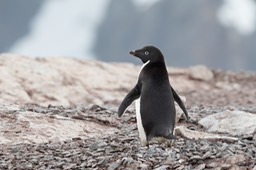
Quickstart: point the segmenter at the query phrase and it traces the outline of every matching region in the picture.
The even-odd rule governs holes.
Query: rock
[[[238,138],[225,136],[223,135],[217,134],[213,134],[205,132],[203,132],[192,130],[189,129],[184,126],[176,126],[175,129],[175,135],[176,135],[189,139],[193,139],[197,140],[202,139],[210,141],[219,141],[230,142],[234,142],[238,141]]]
[[[206,159],[211,157],[212,155],[210,151],[208,151],[203,155],[203,159]]]
[[[93,143],[89,145],[89,147],[90,151],[94,151],[98,149],[99,148],[98,143]]]
[[[108,63],[60,57],[40,58],[31,58],[14,55],[3,54],[0,58],[0,159],[0,169],[119,169],[150,169],[154,168],[163,169],[206,169],[209,163],[215,169],[250,169],[254,167],[255,147],[256,134],[242,137],[238,139],[227,135],[213,134],[206,132],[197,122],[205,116],[218,113],[228,108],[234,111],[238,109],[255,115],[256,111],[254,104],[255,98],[256,74],[238,73],[229,73],[214,70],[214,79],[191,74],[189,69],[168,69],[171,83],[179,95],[185,95],[187,99],[187,108],[192,121],[188,122],[178,121],[176,133],[185,138],[177,138],[170,147],[165,143],[152,142],[148,147],[141,147],[136,124],[136,118],[133,107],[129,108],[122,118],[118,118],[116,110],[121,101],[136,82],[138,72],[140,67],[131,64],[117,63]],[[177,109],[178,114],[183,112]]]
[[[114,162],[112,163],[111,163],[107,169],[108,170],[114,170],[118,169],[119,165],[120,167],[120,162]]]
[[[207,116],[199,121],[199,125],[200,124],[205,128],[206,128],[208,132],[228,133],[229,134],[233,136],[235,136],[253,135],[253,134],[256,128],[256,123],[255,125],[256,119],[256,115],[242,111],[238,111],[238,110],[231,111],[227,110],[227,111],[222,112]]]
[[[165,170],[170,166],[166,165],[162,165],[156,168],[153,169],[155,170]]]
[[[69,139],[81,137],[82,139],[90,137],[102,136],[103,131],[105,135],[112,134],[118,131],[116,128],[103,125],[90,121],[73,119],[68,117],[64,117],[59,115],[51,115],[43,114],[31,111],[24,110],[17,106],[11,105],[12,107],[0,106],[0,110],[4,111],[7,114],[1,115],[0,124],[0,129],[1,133],[0,140],[0,144],[7,144],[30,143],[42,143],[52,141],[63,141]],[[5,108],[10,109],[6,112]]]
[[[230,84],[229,82],[218,82],[214,85],[217,87],[223,89],[227,91],[236,90],[240,90],[242,87],[237,83]]]
[[[229,169],[231,166],[231,164],[230,164],[224,163],[226,164],[222,164],[221,167],[223,169]]]
[[[208,166],[205,167],[212,168],[216,168],[222,166],[220,165],[221,163],[216,162],[212,162],[206,165]]]
[[[143,170],[147,170],[150,169],[148,164],[142,163],[141,163],[139,167],[139,168]]]
[[[190,157],[190,160],[202,160],[203,158],[202,157],[198,155],[193,155],[195,156]]]
[[[206,67],[202,65],[197,65],[199,66],[194,66],[190,68],[190,70],[189,74],[190,78],[198,80],[207,81],[209,81],[213,79],[214,77],[213,72],[209,69]]]
[[[100,105],[108,103],[113,104],[119,104],[127,92],[133,87],[137,80],[137,77],[140,67],[126,63],[109,63],[98,61],[89,61],[65,57],[32,58],[13,54],[0,54],[0,100],[12,103],[18,103],[22,104],[29,103],[33,103],[46,106],[49,104],[71,106],[83,103],[90,104],[96,104]],[[176,91],[191,91],[195,90],[201,82],[195,82],[188,78],[189,69],[173,68],[168,67],[171,83]],[[211,87],[204,84],[199,87],[202,89],[208,89]],[[17,60],[19,63],[15,64]]]
[[[109,105],[116,108],[127,93],[134,85],[137,81],[137,77],[140,67],[133,64],[123,63],[109,63],[98,61],[88,61],[80,59],[61,57],[34,58],[11,54],[0,54],[0,102],[4,101],[14,104],[18,104],[33,103],[46,106],[50,104],[57,105],[72,106],[82,104],[87,104]],[[255,78],[255,74],[226,72],[214,70],[214,77],[211,70],[203,66],[196,66],[188,69],[182,68],[167,68],[171,84],[176,91],[181,95],[186,94],[187,104],[189,106],[205,104],[215,105],[240,104],[254,104],[255,98],[255,88],[256,84]],[[234,98],[233,96],[240,96]]]
[[[31,102],[47,106],[48,104],[57,105],[63,105],[67,106],[76,104],[87,103],[102,104],[105,102],[115,102],[121,98],[128,89],[130,89],[136,81],[139,68],[132,64],[116,63],[111,64],[97,61],[87,61],[64,57],[34,58],[25,57],[11,54],[2,54],[0,57],[0,92],[1,90],[0,98],[11,103],[31,103]]]
[[[235,165],[236,164],[237,165],[242,164],[246,162],[246,157],[244,155],[240,154],[235,154],[237,155],[232,155],[227,157],[226,162],[230,164]]]
[[[204,170],[206,166],[204,163],[202,164],[201,164],[195,167],[194,170]]]
[[[184,167],[186,166],[183,165],[178,166],[180,167],[175,168],[175,170],[181,170],[186,169]],[[190,169],[189,167],[188,169]]]

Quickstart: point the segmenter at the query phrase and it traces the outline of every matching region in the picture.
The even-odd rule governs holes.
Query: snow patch
[[[59,1],[55,1],[47,0],[31,23],[31,29],[30,34],[17,41],[11,49],[11,52],[32,56],[70,56],[81,57],[89,59],[95,58],[94,57],[91,50],[93,46],[96,33],[96,29],[102,18],[108,5],[109,0],[103,1],[92,1],[76,0],[75,2],[71,0]]]
[[[241,34],[247,35],[251,34],[255,31],[256,11],[256,5],[254,1],[252,0],[224,0],[223,4],[220,8],[217,14],[218,18],[222,25],[229,27],[235,28],[235,30]]]
[[[160,1],[161,0],[133,0],[133,3],[142,10],[146,10],[156,3]]]

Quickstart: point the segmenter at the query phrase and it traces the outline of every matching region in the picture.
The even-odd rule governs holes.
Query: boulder
[[[229,134],[233,136],[243,136],[252,135],[255,133],[256,125],[256,115],[254,114],[242,111],[235,110],[233,111],[228,110],[226,111],[207,116],[201,119],[199,122],[203,127],[207,129],[208,132],[212,132],[225,133]]]
[[[107,63],[96,61],[87,61],[65,57],[32,58],[11,54],[2,54],[0,57],[0,98],[5,101],[18,104],[30,103],[34,103],[42,105],[46,105],[50,104],[55,105],[65,105],[63,106],[75,105],[83,103],[88,104],[97,104],[101,105],[107,103],[114,103],[121,100],[120,98],[123,96],[126,89],[131,89],[137,78],[138,69],[135,65],[122,63]]]
[[[214,77],[213,72],[205,66],[201,65],[196,65],[198,66],[194,66],[190,68],[190,70],[189,74],[190,78],[203,81],[209,81],[213,79]]]
[[[57,57],[35,58],[12,54],[0,54],[0,99],[6,102],[18,104],[34,103],[46,106],[50,104],[53,105],[57,105],[72,106],[81,104],[114,105],[119,105],[121,101],[132,87],[136,84],[138,74],[140,67],[133,64],[125,63],[108,63],[95,60],[85,60],[67,57]],[[186,70],[175,68],[169,69],[172,73],[170,81],[177,92],[181,89],[193,88],[192,83],[182,77],[178,79],[173,75],[182,75],[187,74]]]

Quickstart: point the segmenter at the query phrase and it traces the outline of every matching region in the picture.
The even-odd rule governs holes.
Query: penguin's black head
[[[141,59],[143,63],[145,63],[149,61],[152,63],[153,62],[164,62],[164,58],[160,50],[157,48],[153,46],[146,46],[142,48],[134,51],[130,51],[130,54],[137,57]]]

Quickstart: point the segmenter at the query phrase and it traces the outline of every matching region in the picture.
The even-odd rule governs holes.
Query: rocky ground
[[[133,106],[129,108],[122,118],[118,118],[116,112],[119,103],[135,82],[139,68],[133,65],[118,63],[103,63],[96,61],[85,61],[74,59],[56,58],[34,59],[6,54],[0,58],[0,96],[1,100],[0,111],[0,169],[146,169],[256,169],[256,74],[249,72],[240,72],[236,73],[228,71],[212,70],[202,66],[198,66],[186,69],[176,68],[168,68],[171,82],[173,86],[180,94],[186,98],[186,105],[192,121],[186,122],[179,109],[175,133],[177,138],[170,147],[165,143],[152,142],[148,147],[142,147],[139,141],[134,110]]]
[[[105,131],[100,137],[93,137],[87,138],[75,137],[62,141],[51,141],[44,143],[31,143],[27,144],[23,143],[15,144],[2,144],[0,147],[0,168],[3,169],[88,169],[217,169],[251,169],[255,166],[256,160],[256,147],[255,136],[247,136],[239,138],[237,141],[224,141],[216,139],[215,141],[204,139],[195,140],[193,139],[186,139],[177,135],[178,139],[169,147],[167,144],[151,143],[149,147],[142,147],[139,142],[138,135],[134,113],[125,114],[122,119],[118,119],[114,111],[108,110],[99,106],[95,105],[85,108],[66,108],[59,106],[53,106],[45,107],[33,105],[28,105],[19,111],[31,111],[46,115],[58,115],[75,119],[91,121],[96,122],[105,126],[114,127],[119,130],[109,136]],[[207,111],[207,114],[213,114],[220,109],[194,107],[187,110],[191,113],[195,113],[203,116]],[[203,131],[202,127],[195,123],[186,123],[181,119],[178,125],[184,125],[190,129],[195,130],[195,129]],[[8,113],[12,115],[17,113]]]

